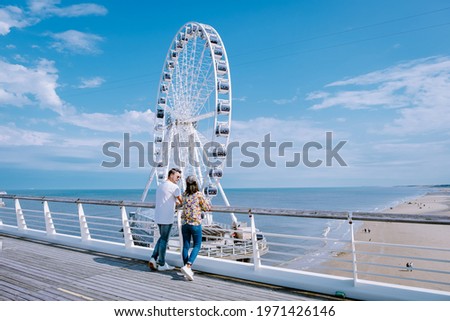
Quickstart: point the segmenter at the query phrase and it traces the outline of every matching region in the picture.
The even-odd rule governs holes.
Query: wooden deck
[[[167,272],[149,272],[146,262],[77,249],[0,234],[0,300],[53,301],[59,300],[68,301],[82,300],[107,301],[161,301],[211,300],[216,301],[243,300],[273,301],[314,300],[336,300],[337,298],[311,293],[260,284],[243,280],[231,279],[203,273],[196,273],[194,282],[186,281],[178,269]]]

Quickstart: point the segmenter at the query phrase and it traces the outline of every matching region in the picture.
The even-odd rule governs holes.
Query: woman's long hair
[[[199,189],[197,181],[195,176],[191,175],[186,178],[186,189],[184,193],[186,196],[192,195],[199,191]]]

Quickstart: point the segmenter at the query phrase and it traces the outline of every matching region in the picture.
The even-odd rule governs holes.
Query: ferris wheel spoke
[[[163,108],[165,111],[171,114],[175,113],[174,112],[174,110],[169,105],[165,105]]]
[[[203,45],[202,51],[199,56],[197,60],[193,62],[197,65],[197,68],[191,68],[197,72],[192,74],[192,81],[190,82],[189,95],[189,100],[190,106],[193,106],[192,115],[198,114],[199,105],[198,98],[202,91],[208,79],[207,74],[208,76],[208,71],[204,72],[204,65],[208,63],[206,62],[205,54],[207,47],[206,45]]]
[[[185,104],[185,95],[183,94],[184,88],[186,81],[183,74],[186,64],[185,54],[186,50],[182,50],[180,55],[179,53],[177,64],[176,62],[174,69],[172,82],[173,104],[177,118],[180,112]]]
[[[190,119],[191,122],[196,122],[209,118],[213,118],[215,116],[215,112],[209,112],[207,113],[195,116],[191,118]]]
[[[190,70],[189,79],[190,77],[189,87],[188,91],[189,103],[192,103],[192,98],[194,95],[195,86],[197,83],[198,74],[200,70],[200,68],[196,68],[197,59],[198,60],[202,61],[202,57],[204,53],[204,50],[198,57],[197,52],[197,50],[198,38],[195,38],[193,42],[192,47],[190,63]]]
[[[205,55],[207,48],[206,43],[201,42],[203,43],[201,44],[203,45],[199,44],[198,45],[201,45],[201,51],[199,55],[196,55],[198,59],[194,59],[194,64],[195,64],[197,68],[193,68],[192,78],[193,82],[191,84],[191,88],[193,88],[193,85],[196,84],[198,85],[198,80],[202,70],[201,66],[203,65],[203,60],[204,62]],[[196,50],[192,53],[197,53],[197,47],[198,38],[196,38],[195,41],[195,48]]]
[[[175,109],[177,108],[176,103],[177,100],[178,102],[178,97],[177,92],[176,90],[172,90],[168,96],[168,103],[170,103],[171,109],[172,113],[175,113]],[[176,86],[172,78],[171,82],[170,83],[170,88],[172,88]]]
[[[198,38],[194,38],[194,40],[188,48],[190,52],[188,56],[190,58],[186,62],[186,66],[185,77],[187,80],[187,85],[184,89],[186,96],[186,102],[188,106],[194,106],[193,101],[194,94],[195,88],[198,84],[196,77],[196,72],[198,73],[200,68],[198,68],[198,62],[202,60],[203,51],[199,57],[197,50],[197,45],[201,45],[198,42]],[[190,115],[194,115],[194,108],[190,107]]]
[[[206,139],[203,137],[201,138],[202,134],[195,130],[194,135],[195,139],[200,142],[200,146],[196,151],[196,158],[200,160],[209,159],[206,157],[208,157],[207,153],[204,147],[206,143]],[[208,167],[204,162],[200,162],[200,165],[198,169],[199,173],[199,178],[203,185],[205,185],[207,177],[208,177]],[[201,173],[205,173],[204,175]]]
[[[190,52],[189,48],[189,44],[185,44],[185,49],[181,52],[183,53],[182,55],[183,63],[181,66],[180,70],[180,74],[181,86],[179,87],[182,91],[181,90],[181,94],[184,99],[183,103],[186,105],[189,98],[187,94],[186,96],[187,90],[189,86],[189,79],[188,75],[190,66],[189,63],[188,55]]]
[[[197,95],[194,99],[196,103],[195,105],[197,106],[195,110],[195,114],[197,114],[201,112],[206,103],[209,99],[212,93],[215,89],[215,84],[212,82],[215,80],[210,78],[214,78],[214,73],[209,73],[210,71],[209,69],[207,72],[209,76],[204,78],[199,91]]]
[[[180,91],[180,88],[182,88],[182,84],[181,73],[179,68],[176,68],[175,71],[175,78],[174,76],[175,82],[173,88],[176,88],[173,90],[174,98],[174,109],[177,110],[180,108],[180,103],[182,103],[183,96],[182,95]],[[181,64],[180,63],[179,61],[177,65]]]

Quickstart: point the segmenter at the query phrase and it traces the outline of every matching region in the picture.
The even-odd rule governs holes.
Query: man
[[[175,168],[171,168],[168,174],[168,179],[163,183],[159,185],[156,192],[155,221],[158,225],[160,236],[156,244],[152,255],[148,264],[151,270],[166,271],[171,270],[174,268],[165,262],[165,258],[167,245],[174,219],[175,205],[176,207],[177,200],[180,205],[182,201],[180,189],[177,184],[181,176],[181,170]]]

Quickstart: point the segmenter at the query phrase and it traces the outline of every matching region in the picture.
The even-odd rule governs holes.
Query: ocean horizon
[[[409,199],[419,197],[437,188],[433,186],[421,185],[410,185],[406,186],[366,186],[344,187],[278,187],[270,188],[266,187],[248,188],[223,188],[231,206],[249,206],[254,207],[285,208],[307,210],[363,211],[379,211]],[[143,190],[138,188],[110,189],[82,189],[78,188],[70,189],[41,189],[29,188],[27,189],[6,189],[7,194],[12,195],[68,197],[99,199],[136,201],[140,200]],[[151,188],[145,201],[151,202],[155,201],[155,188]],[[224,202],[220,194],[212,199],[214,205],[224,205]]]

